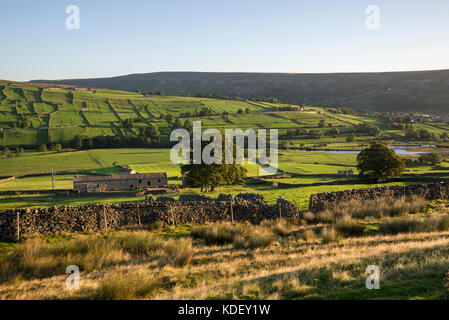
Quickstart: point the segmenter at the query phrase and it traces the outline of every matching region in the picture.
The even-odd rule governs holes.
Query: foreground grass
[[[331,223],[312,221],[310,214],[297,221],[277,220],[267,221],[259,225],[220,223],[201,226],[163,226],[155,223],[146,230],[112,232],[107,234],[59,236],[31,239],[19,244],[2,246],[0,254],[0,299],[446,299],[443,280],[449,268],[448,202],[438,201],[415,213],[384,218],[368,217],[357,219],[351,217]],[[70,264],[80,265],[81,273],[80,290],[67,290],[65,267]],[[368,265],[377,265],[381,270],[380,290],[365,289],[365,270]]]

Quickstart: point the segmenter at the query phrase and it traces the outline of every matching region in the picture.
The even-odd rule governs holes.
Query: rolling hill
[[[86,87],[133,91],[140,90],[145,92],[152,91],[162,91],[171,95],[185,95],[190,94],[239,96],[246,97],[275,97],[286,103],[294,104],[323,105],[332,107],[343,106],[360,110],[379,111],[413,111],[449,113],[449,70],[430,71],[390,72],[382,73],[339,73],[317,74],[257,73],[222,73],[190,72],[164,72],[137,74],[106,78],[55,80],[35,80],[31,82],[42,83],[65,84]]]

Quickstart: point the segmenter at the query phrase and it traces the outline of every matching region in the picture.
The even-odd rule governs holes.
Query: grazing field
[[[416,198],[405,200],[349,205],[344,211],[306,213],[296,220],[281,219],[263,222],[256,226],[240,223],[218,223],[203,225],[172,226],[155,223],[139,230],[135,228],[98,234],[62,235],[30,238],[17,243],[3,243],[0,247],[0,298],[5,299],[306,299],[443,299],[447,297],[443,284],[444,277],[449,268],[449,203],[445,200],[428,203]],[[81,269],[79,290],[70,290],[65,287],[66,276],[65,269],[67,265],[76,265]],[[365,287],[366,267],[376,265],[380,271],[380,290],[369,290]],[[385,214],[383,219],[364,210],[366,216],[359,216],[365,206]]]
[[[170,162],[170,149],[128,148],[126,149],[96,149],[80,151],[54,152],[41,153],[33,151],[26,152],[23,156],[14,158],[0,159],[0,176],[16,176],[15,180],[0,183],[0,191],[40,190],[49,192],[45,195],[24,195],[4,197],[0,198],[0,208],[21,208],[86,203],[95,203],[98,199],[89,197],[85,198],[81,197],[64,199],[56,197],[51,193],[51,172],[55,172],[55,189],[73,189],[73,175],[94,173],[109,174],[118,172],[118,166],[126,166],[141,173],[166,172],[170,178],[169,184],[178,186],[181,182],[180,167]],[[403,185],[415,183],[422,183],[419,178],[449,179],[449,163],[445,161],[439,166],[420,165],[407,168],[404,177],[414,178],[403,182],[394,182],[377,184],[351,183],[355,177],[345,177],[336,175],[339,170],[351,169],[356,173],[355,162],[356,154],[349,154],[284,150],[279,153],[279,169],[288,174],[286,178],[276,179],[267,179],[272,185],[255,185],[248,181],[243,185],[237,186],[220,186],[207,195],[215,197],[222,193],[235,194],[249,192],[262,194],[269,203],[275,203],[280,196],[298,205],[299,209],[307,209],[310,195],[315,193],[339,191],[375,187],[382,185]],[[119,197],[103,198],[101,202],[115,202],[138,201],[142,200],[144,196],[134,197]],[[201,194],[200,188],[183,188],[170,195],[176,198],[181,194]],[[259,168],[259,173],[255,165],[245,165],[248,177],[265,174],[263,168]],[[296,187],[279,187],[277,184],[298,184],[303,185]]]
[[[2,81],[0,85],[0,147],[35,147],[41,144],[61,143],[69,147],[75,135],[82,135],[88,138],[108,135],[135,136],[139,129],[153,125],[158,127],[163,142],[167,143],[170,132],[176,128],[174,119],[178,118],[183,125],[186,120],[201,120],[203,128],[234,129],[278,129],[281,147],[314,148],[359,149],[379,136],[369,132],[357,132],[358,126],[365,124],[376,125],[380,130],[382,138],[386,143],[406,143],[405,130],[392,128],[390,124],[376,117],[337,113],[328,108],[304,106],[302,110],[291,111],[295,106],[263,102],[228,100],[209,98],[154,95],[153,94],[110,90],[78,88]],[[423,130],[441,136],[449,133],[449,125],[442,120],[429,123],[415,123],[411,126],[416,130]],[[357,133],[356,141],[346,141],[350,132]],[[134,122],[131,128],[125,127],[123,123],[132,119]],[[300,134],[290,135],[289,130],[305,130]],[[167,115],[174,117],[168,121],[164,119]],[[308,131],[313,131],[316,135],[308,135]]]

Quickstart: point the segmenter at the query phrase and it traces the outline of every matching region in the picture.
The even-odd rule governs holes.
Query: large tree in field
[[[360,177],[375,178],[379,179],[384,178],[392,178],[401,176],[405,168],[405,161],[398,156],[395,152],[383,144],[374,144],[370,147],[361,151],[357,157],[357,169],[358,167]]]
[[[192,187],[201,187],[201,191],[213,191],[215,187],[222,185],[234,185],[243,184],[245,178],[246,178],[247,171],[241,164],[236,164],[235,159],[236,150],[234,145],[233,156],[234,154],[234,163],[230,164],[218,164],[214,163],[208,164],[203,163],[199,164],[186,164],[181,166],[181,172],[185,177],[185,184]],[[224,151],[226,146],[222,145],[222,157],[223,163],[225,158]],[[206,142],[202,141],[202,150],[205,146]],[[189,159],[193,159],[192,152]]]
[[[181,169],[182,174],[185,175],[185,181],[187,185],[194,187],[198,186],[201,187],[201,191],[213,191],[215,187],[222,185],[232,185],[243,184],[247,171],[242,165],[234,164],[188,164],[182,166]]]

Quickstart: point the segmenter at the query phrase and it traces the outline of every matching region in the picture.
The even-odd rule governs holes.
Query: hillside
[[[85,87],[102,88],[133,91],[137,90],[148,91],[161,91],[173,95],[182,95],[191,94],[239,96],[246,97],[275,97],[286,103],[297,104],[336,106],[345,106],[360,110],[393,111],[449,112],[449,70],[395,72],[381,73],[344,73],[310,74],[262,73],[216,73],[194,72],[164,72],[128,75],[108,78],[84,79],[73,79],[56,81],[46,80],[36,80],[32,82],[67,84]]]
[[[191,128],[192,121],[201,120],[202,128],[235,129],[239,128],[268,129],[278,129],[281,148],[289,147],[304,148],[333,148],[360,149],[380,133],[386,142],[411,141],[405,138],[406,128],[386,121],[378,116],[365,114],[361,115],[346,114],[334,109],[307,106],[303,109],[293,105],[255,101],[240,101],[208,98],[156,95],[117,90],[85,88],[73,86],[41,84],[0,81],[0,147],[36,147],[42,144],[60,144],[64,147],[86,148],[135,147],[170,147],[169,134],[177,127]],[[416,122],[410,125],[413,129],[427,131],[419,140],[425,143],[446,142],[449,125],[440,118],[433,122]],[[83,141],[78,147],[73,140],[77,136],[84,136]],[[348,141],[348,135],[356,134],[356,140]]]

